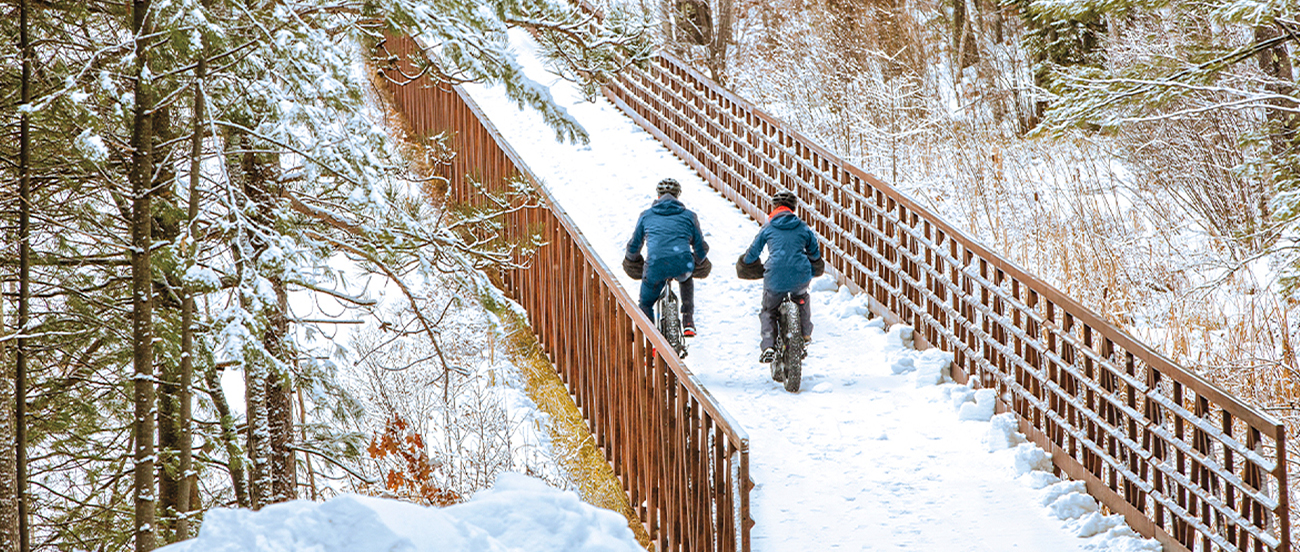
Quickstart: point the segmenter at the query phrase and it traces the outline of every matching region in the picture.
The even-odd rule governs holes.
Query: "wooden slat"
[[[979,386],[993,386],[1011,398],[1007,405],[1053,454],[1059,468],[1084,481],[1102,503],[1127,516],[1136,529],[1175,548],[1290,550],[1290,522],[1284,427],[1278,421],[1164,357],[1045,282],[1008,261],[896,189],[839,158],[670,55],[661,53],[646,69],[630,71],[604,88],[605,96],[755,220],[762,223],[772,194],[781,189],[794,190],[806,207],[802,213],[819,235],[826,260],[843,283],[866,292],[877,315],[914,325],[918,343],[937,345],[954,353],[954,378]],[[1223,428],[1235,427],[1256,439],[1244,441]]]

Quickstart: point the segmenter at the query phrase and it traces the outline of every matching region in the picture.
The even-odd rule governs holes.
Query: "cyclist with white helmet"
[[[681,311],[683,336],[695,337],[693,290],[693,277],[707,277],[711,267],[707,255],[709,248],[704,239],[697,216],[680,202],[681,185],[673,178],[666,178],[657,183],[656,190],[658,197],[648,209],[641,213],[632,236],[627,245],[623,265],[624,269],[632,278],[641,280],[639,307],[654,321],[653,307],[669,279],[678,280],[681,292]],[[646,251],[644,259],[640,253],[644,244]]]

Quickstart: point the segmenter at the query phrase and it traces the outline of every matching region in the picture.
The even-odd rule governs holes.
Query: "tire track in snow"
[[[751,495],[754,552],[822,550],[1140,550],[1151,549],[1152,542],[1133,539],[1128,527],[1097,515],[1061,519],[1042,504],[1042,489],[1055,479],[1014,467],[1018,449],[991,452],[985,438],[991,423],[958,420],[955,398],[970,398],[969,390],[953,384],[917,384],[919,372],[895,374],[895,370],[934,361],[904,346],[899,334],[864,316],[863,301],[825,279],[815,282],[813,297],[815,336],[805,367],[802,393],[790,395],[768,377],[766,366],[758,364],[758,314],[761,282],[738,281],[731,266],[760,228],[606,100],[585,103],[574,87],[545,72],[533,55],[536,48],[521,32],[511,37],[529,76],[550,86],[555,99],[585,126],[592,139],[589,145],[560,144],[534,111],[521,111],[498,90],[472,85],[465,87],[583,231],[609,267],[617,268],[638,214],[652,202],[655,182],[669,176],[683,183],[682,201],[699,215],[715,268],[710,278],[696,281],[696,322],[701,336],[691,341],[687,365],[751,436],[751,476],[757,485]],[[621,282],[635,299],[640,283],[618,273]],[[1081,531],[1084,520],[1097,527]]]

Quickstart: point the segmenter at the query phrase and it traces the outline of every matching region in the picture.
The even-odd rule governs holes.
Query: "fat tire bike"
[[[687,353],[680,312],[680,301],[677,281],[670,278],[665,284],[660,296],[655,305],[658,329],[678,355],[679,358],[685,358]]]
[[[773,348],[775,354],[770,364],[772,380],[783,382],[785,390],[793,393],[799,390],[801,382],[802,361],[805,355],[805,342],[801,329],[799,309],[790,293],[786,293],[778,309]]]

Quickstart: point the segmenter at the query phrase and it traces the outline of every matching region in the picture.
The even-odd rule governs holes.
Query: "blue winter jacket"
[[[745,263],[755,263],[759,258],[764,246],[768,247],[768,258],[764,265],[764,289],[774,293],[799,292],[807,288],[812,277],[812,261],[822,258],[816,236],[810,228],[791,211],[783,209],[777,212],[759,232],[744,257]]]
[[[655,201],[650,208],[641,213],[632,236],[626,247],[626,257],[638,256],[644,242],[646,248],[644,280],[654,282],[680,277],[693,272],[697,262],[706,258],[709,248],[704,240],[696,214],[688,209],[678,200],[670,194],[665,194]]]

